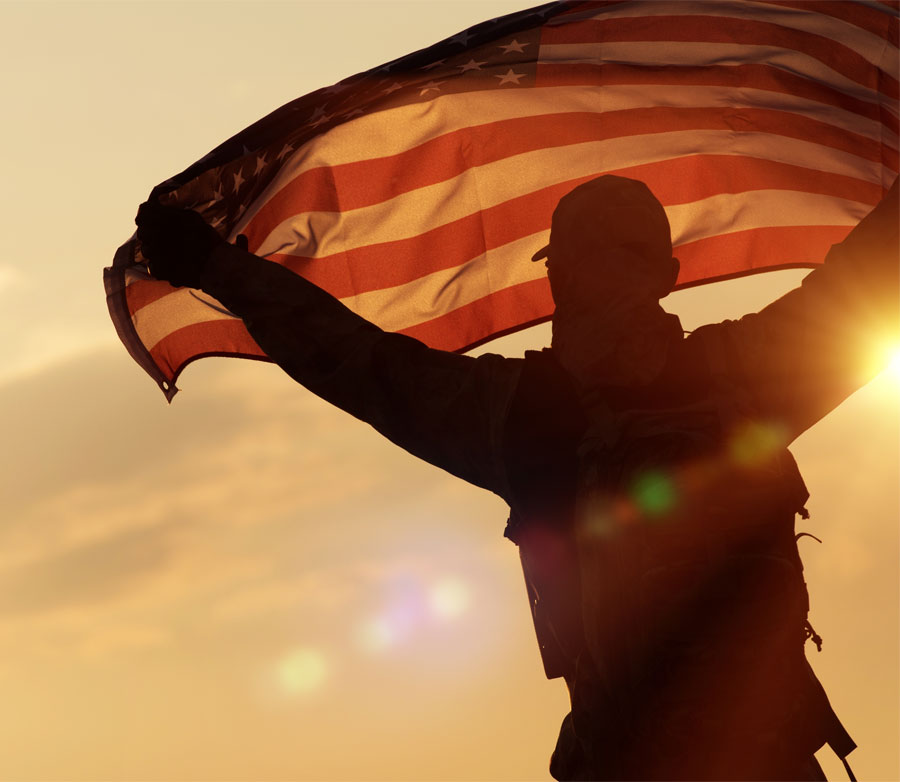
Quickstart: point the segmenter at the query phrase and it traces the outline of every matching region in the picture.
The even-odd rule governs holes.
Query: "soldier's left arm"
[[[695,332],[706,344],[710,365],[732,385],[736,398],[743,400],[747,413],[759,415],[781,426],[791,441],[883,370],[889,355],[889,346],[900,347],[900,266],[898,180],[894,181],[885,198],[854,228],[843,242],[832,247],[823,264],[811,272],[799,286],[757,313]]]

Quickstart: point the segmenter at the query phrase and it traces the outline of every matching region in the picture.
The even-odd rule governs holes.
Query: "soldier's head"
[[[664,209],[645,184],[639,181],[611,175],[604,175],[580,185],[563,197],[553,213],[549,244],[534,254],[532,261],[545,260],[552,294],[556,307],[553,319],[553,348],[579,353],[579,363],[584,364],[589,353],[598,357],[612,349],[608,343],[624,329],[646,331],[664,314],[657,303],[673,289],[679,270],[678,260],[673,258],[670,228]]]
[[[567,306],[574,300],[589,298],[600,306],[606,299],[618,297],[623,286],[654,301],[661,299],[674,287],[678,272],[678,261],[672,257],[670,227],[663,207],[643,182],[613,175],[604,175],[582,184],[563,197],[553,213],[549,244],[533,255],[532,261],[545,260],[552,294],[557,308]]]

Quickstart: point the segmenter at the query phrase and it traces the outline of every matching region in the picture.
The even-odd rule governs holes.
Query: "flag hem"
[[[158,385],[169,403],[178,391],[175,382],[181,369],[175,372],[173,377],[170,381],[158,366],[141,340],[134,327],[127,303],[126,295],[125,270],[134,264],[134,235],[128,241],[119,247],[115,253],[112,266],[104,268],[103,275],[108,310],[117,334],[131,356]]]

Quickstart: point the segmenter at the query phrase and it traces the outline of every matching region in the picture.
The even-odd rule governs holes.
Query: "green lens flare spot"
[[[759,465],[765,462],[779,450],[787,445],[787,439],[784,427],[772,423],[760,422],[749,422],[735,432],[729,444],[732,459],[738,466],[751,467]]]
[[[670,478],[661,472],[651,471],[639,476],[632,485],[631,496],[633,500],[644,515],[650,517],[657,517],[665,514],[673,508],[677,499],[675,486]]]

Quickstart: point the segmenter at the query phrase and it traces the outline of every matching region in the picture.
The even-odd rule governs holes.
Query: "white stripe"
[[[256,252],[264,256],[280,253],[306,257],[321,257],[368,245],[409,238],[534,191],[569,181],[576,176],[598,175],[616,169],[698,154],[734,155],[773,161],[849,176],[879,185],[882,180],[882,164],[811,142],[763,133],[710,130],[702,131],[681,131],[633,136],[535,150],[465,171],[455,178],[403,194],[375,205],[345,212],[309,212],[287,218],[271,232]]]
[[[148,350],[152,350],[159,341],[175,331],[189,325],[220,320],[235,320],[235,316],[226,314],[218,308],[224,309],[222,305],[201,291],[193,291],[187,288],[180,288],[144,306],[131,316],[136,331],[141,341]]]
[[[493,250],[462,266],[435,272],[405,284],[343,299],[344,303],[363,317],[390,331],[399,331],[431,320],[512,285],[540,278],[546,274],[543,264],[530,262],[530,255],[547,241],[549,231],[542,231]],[[772,190],[720,195],[687,204],[667,208],[675,246],[722,234],[773,226],[853,226],[871,210],[871,205],[814,194]],[[133,318],[138,334],[149,350],[168,334],[186,326],[229,318],[196,299],[184,288],[145,306]]]
[[[700,2],[688,0],[637,0],[632,2],[600,9],[588,9],[582,14],[574,14],[556,17],[547,23],[547,27],[561,27],[576,21],[637,17],[666,16],[707,16],[768,22],[792,29],[812,33],[835,41],[852,50],[877,67],[896,61],[899,51],[884,38],[840,19],[802,9],[777,6],[745,0],[704,0]],[[898,12],[883,6],[871,5],[889,16],[897,16]],[[896,71],[890,73],[897,78]]]
[[[653,66],[735,66],[750,63],[765,63],[790,73],[833,88],[864,101],[871,101],[873,93],[871,87],[860,84],[813,57],[802,52],[771,46],[724,43],[703,43],[679,42],[675,46],[655,42],[605,42],[600,44],[590,43],[545,45],[541,47],[540,60],[542,64],[614,63],[626,65]]]
[[[464,265],[435,272],[412,282],[343,299],[345,304],[363,317],[388,331],[399,331],[459,308],[494,292],[546,276],[545,264],[531,262],[530,258],[538,248],[545,244],[548,231],[543,231],[491,250]]]
[[[781,190],[760,190],[737,194],[721,194],[687,204],[667,207],[666,211],[672,232],[673,247],[679,245],[718,235],[764,227],[809,226],[854,226],[872,209],[872,205],[825,195]]]

